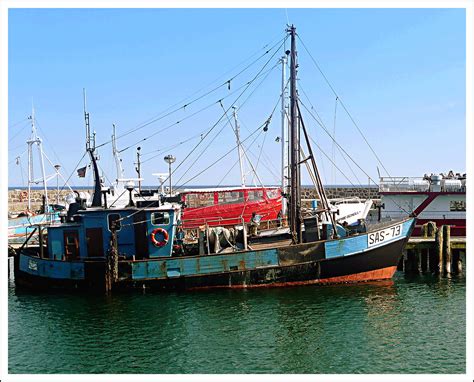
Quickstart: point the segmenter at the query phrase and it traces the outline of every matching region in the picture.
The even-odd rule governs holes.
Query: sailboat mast
[[[32,124],[32,131],[30,139],[27,141],[28,147],[28,211],[31,211],[31,185],[33,181],[33,164],[32,151],[32,147],[34,140],[34,134],[35,128],[33,120],[34,116],[34,108],[30,117],[32,121],[31,126]]]
[[[280,61],[282,65],[281,102],[281,183],[282,193],[286,194],[288,185],[288,142],[287,119],[287,107],[286,103],[287,99],[286,82],[286,71],[287,57],[283,55]],[[285,216],[287,211],[287,201],[284,196],[282,199],[282,215]]]
[[[31,138],[27,141],[28,147],[28,210],[32,209],[31,208],[31,184],[40,182],[34,179],[33,154],[33,144],[36,144],[38,149],[42,179],[44,194],[44,204],[45,212],[49,211],[49,204],[47,188],[45,169],[44,162],[42,144],[42,140],[38,137],[36,132],[35,117],[35,113],[34,106],[32,106],[32,113],[30,117],[31,121]]]
[[[240,139],[240,127],[238,123],[236,108],[234,106],[233,108],[233,114],[235,125],[235,132],[238,150],[239,160],[241,179],[241,187],[245,187],[245,174],[244,169],[243,156],[242,147]]]
[[[302,243],[301,214],[300,159],[299,128],[297,110],[296,74],[296,28],[292,25],[288,30],[291,36],[290,69],[290,182],[291,189],[290,196],[290,209],[289,213],[290,223],[290,230],[292,234],[293,243]]]

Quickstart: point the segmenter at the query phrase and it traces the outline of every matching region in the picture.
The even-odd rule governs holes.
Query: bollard
[[[436,250],[438,265],[436,273],[441,274],[445,273],[444,272],[444,267],[443,269],[444,264],[443,243],[443,231],[444,230],[440,229],[436,231],[435,242]]]
[[[433,237],[437,234],[436,233],[438,230],[436,226],[436,223],[431,221],[425,224],[427,224],[427,236],[429,237]]]
[[[443,232],[443,250],[444,254],[445,266],[444,268],[447,275],[451,275],[452,271],[452,255],[450,237],[450,226],[448,225],[444,225],[442,226]]]

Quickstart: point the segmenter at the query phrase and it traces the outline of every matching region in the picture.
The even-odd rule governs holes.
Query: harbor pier
[[[398,270],[408,273],[425,273],[427,272],[444,276],[458,275],[465,273],[466,259],[466,237],[451,237],[451,230],[449,225],[444,225],[438,228],[434,222],[428,222],[422,226],[422,237],[410,237],[398,266]]]

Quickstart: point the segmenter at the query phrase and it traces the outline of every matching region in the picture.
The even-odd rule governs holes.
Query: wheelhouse
[[[91,208],[83,211],[74,216],[74,221],[48,227],[48,247],[47,254],[50,259],[70,261],[83,259],[103,258],[111,246],[112,234],[111,225],[116,224],[118,246],[120,250],[119,256],[126,259],[165,257],[172,255],[172,243],[177,222],[177,215],[174,209],[157,208],[139,209],[133,208],[104,210]]]

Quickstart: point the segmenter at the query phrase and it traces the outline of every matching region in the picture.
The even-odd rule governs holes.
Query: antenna
[[[87,112],[86,97],[86,90],[87,89],[83,88],[83,98],[84,110],[84,114],[86,130],[86,150],[89,151],[91,150],[91,141],[90,132],[89,113]]]

